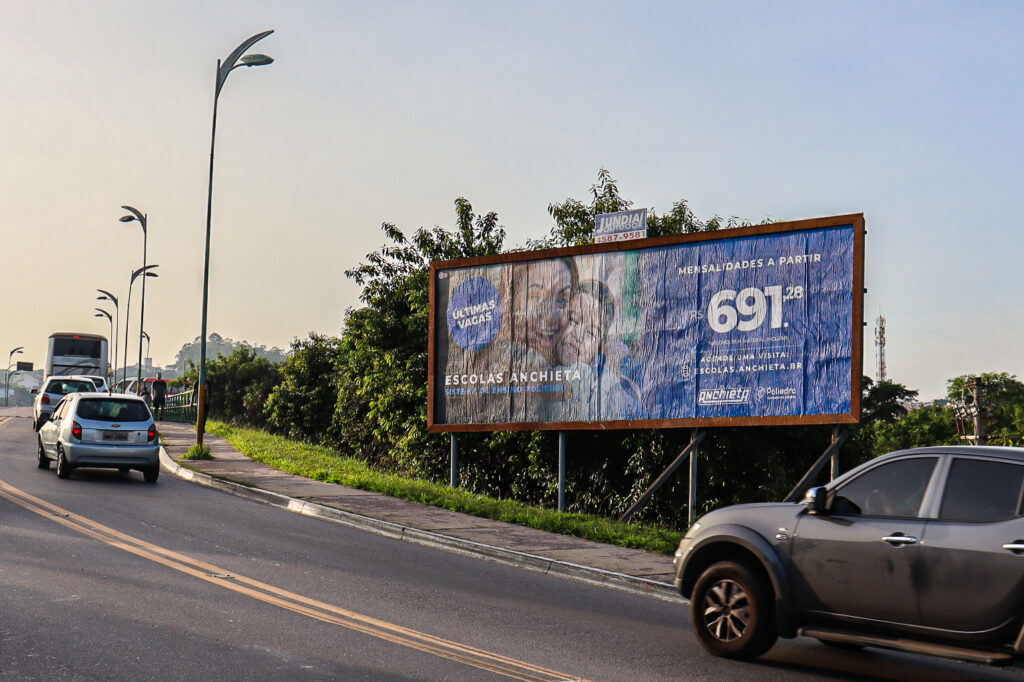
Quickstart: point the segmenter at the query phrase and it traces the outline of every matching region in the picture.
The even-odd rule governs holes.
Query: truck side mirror
[[[828,510],[827,499],[827,491],[825,487],[811,487],[807,492],[804,498],[803,502],[810,514],[821,515],[826,515]]]

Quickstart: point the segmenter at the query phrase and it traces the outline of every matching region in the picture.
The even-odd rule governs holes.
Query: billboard
[[[663,427],[848,423],[860,421],[864,215],[852,215],[640,240],[432,263],[428,392],[428,427],[432,432],[543,429],[659,428]]]

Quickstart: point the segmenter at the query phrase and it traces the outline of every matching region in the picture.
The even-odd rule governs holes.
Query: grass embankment
[[[313,479],[380,493],[402,499],[481,517],[513,523],[547,531],[579,537],[598,542],[671,555],[678,546],[682,533],[657,527],[623,523],[599,516],[563,513],[510,500],[500,500],[452,488],[445,484],[405,478],[371,469],[364,461],[344,456],[331,449],[295,441],[257,430],[211,421],[207,425],[207,431],[225,439],[246,456],[280,470]]]

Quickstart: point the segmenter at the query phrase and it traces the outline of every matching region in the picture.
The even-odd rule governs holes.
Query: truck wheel
[[[697,581],[691,600],[691,615],[695,631],[702,645],[711,653],[717,656],[740,659],[755,658],[770,650],[777,638],[772,601],[772,592],[766,580],[744,563],[736,561],[723,561],[709,566]]]

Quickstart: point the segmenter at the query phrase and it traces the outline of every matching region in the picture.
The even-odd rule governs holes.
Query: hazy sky
[[[406,229],[454,225],[453,200],[463,195],[478,212],[497,211],[513,246],[549,232],[548,203],[585,196],[600,167],[608,168],[628,198],[661,214],[685,197],[698,215],[787,220],[863,211],[867,223],[865,373],[874,376],[873,322],[880,309],[887,319],[889,376],[933,399],[943,393],[946,378],[970,372],[1007,371],[1024,377],[1020,231],[1024,92],[1024,4],[1013,2],[260,2],[181,2],[0,0],[0,76],[5,102],[0,109],[0,230],[6,291],[0,311],[0,353],[25,345],[24,359],[43,365],[46,337],[55,330],[109,333],[107,320],[94,318],[96,288],[110,289],[126,303],[129,275],[142,261],[142,229],[118,222],[124,203],[149,214],[149,262],[161,265],[147,285],[146,325],[156,363],[168,364],[182,344],[199,335],[209,146],[215,64],[250,34],[276,29],[254,49],[277,59],[272,66],[233,71],[219,99],[208,329],[233,338],[280,348],[312,331],[338,334],[345,309],[358,304],[358,289],[343,273],[384,243],[382,221]],[[138,324],[138,284],[131,304]]]

